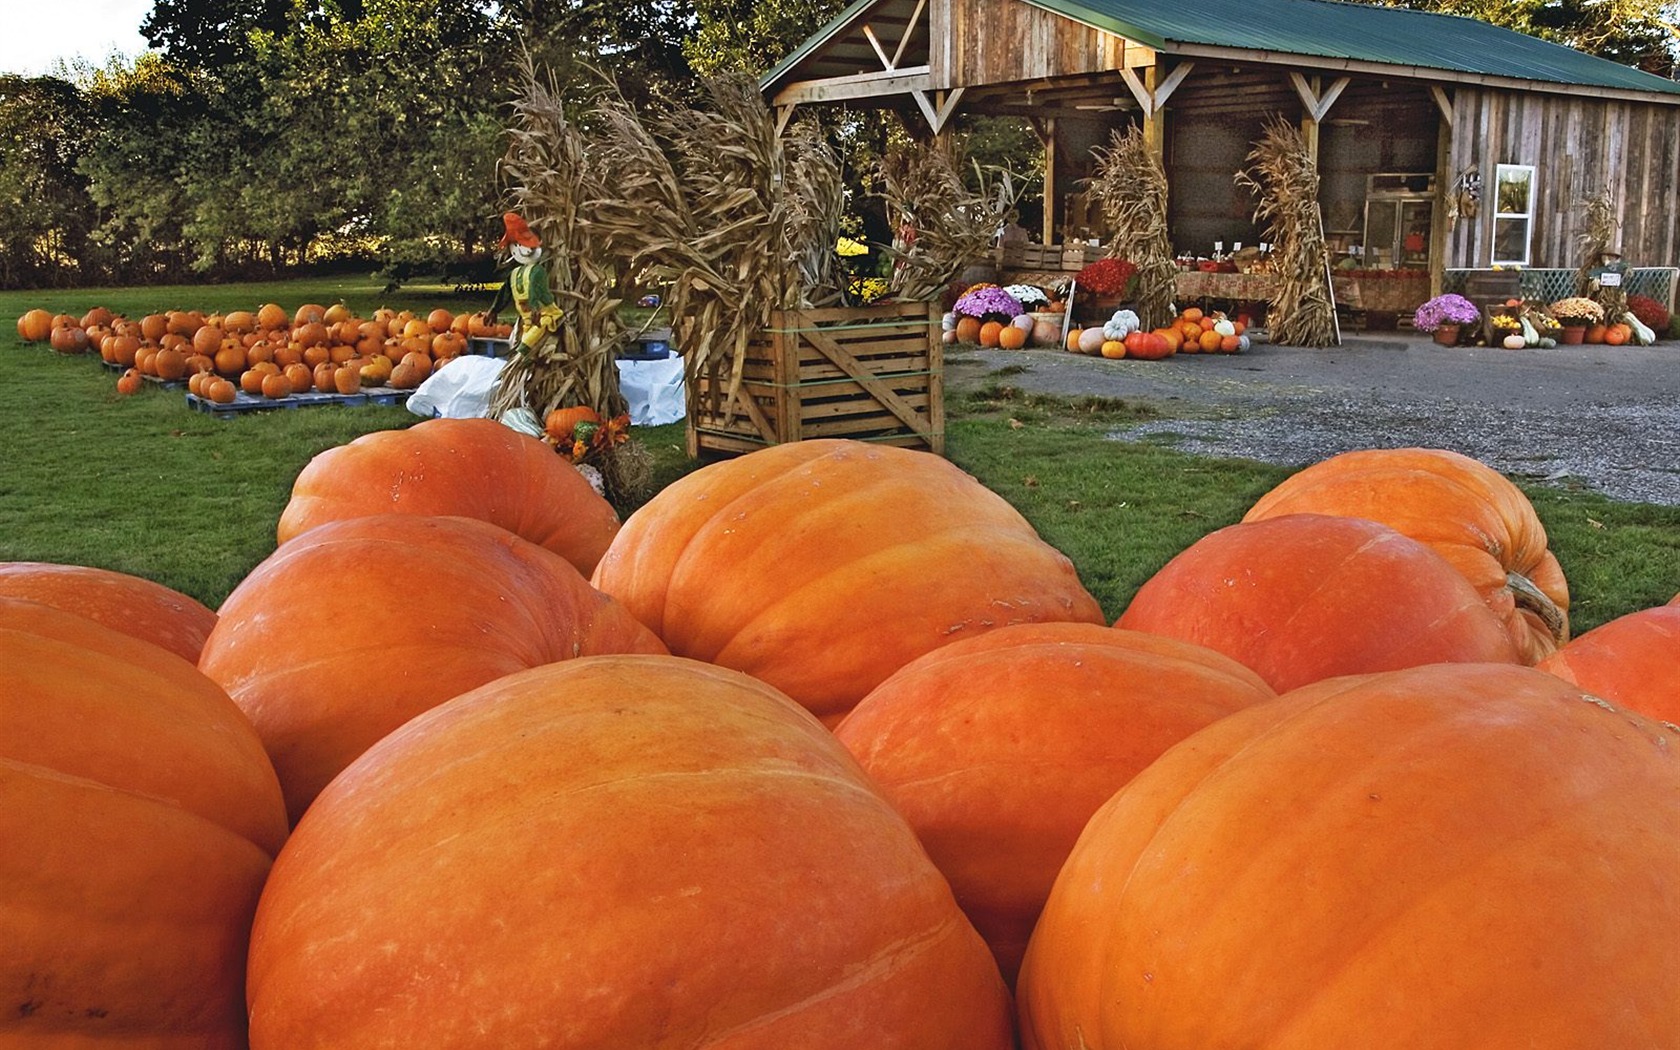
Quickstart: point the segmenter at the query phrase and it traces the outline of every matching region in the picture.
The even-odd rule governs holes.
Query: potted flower
[[[1549,308],[1550,313],[1562,327],[1561,342],[1565,344],[1579,344],[1583,342],[1588,326],[1602,324],[1604,320],[1603,307],[1595,301],[1584,297],[1570,297],[1552,303]]]
[[[1136,266],[1126,260],[1109,257],[1088,264],[1076,274],[1074,280],[1076,288],[1076,313],[1088,317],[1100,315],[1104,320],[1119,307],[1136,273]]]
[[[1480,313],[1469,300],[1458,294],[1447,293],[1430,299],[1417,308],[1414,315],[1414,327],[1418,330],[1433,333],[1435,342],[1444,346],[1457,345],[1463,325],[1474,324],[1480,320]]]

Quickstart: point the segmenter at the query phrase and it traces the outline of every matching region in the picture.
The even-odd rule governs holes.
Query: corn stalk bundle
[[[1159,159],[1147,143],[1141,130],[1134,125],[1124,132],[1113,132],[1109,146],[1094,148],[1095,168],[1087,190],[1097,202],[1112,236],[1107,255],[1129,261],[1136,266],[1136,311],[1145,328],[1158,328],[1172,322],[1177,268],[1167,225],[1168,181]]]
[[[1327,270],[1322,218],[1318,201],[1319,178],[1316,166],[1296,128],[1282,118],[1269,119],[1260,139],[1246,158],[1253,166],[1236,174],[1236,181],[1259,198],[1253,218],[1267,230],[1263,238],[1272,242],[1277,263],[1278,289],[1269,323],[1271,341],[1285,345],[1321,347],[1335,344],[1335,306]]]
[[[942,150],[902,145],[890,149],[877,164],[876,174],[893,228],[897,231],[893,245],[883,248],[895,262],[889,285],[889,293],[902,300],[927,301],[938,298],[972,261],[985,255],[996,232],[1000,216],[997,199],[986,191],[976,192],[966,186],[954,160]]]
[[[516,408],[529,408],[539,422],[554,408],[584,404],[607,419],[626,411],[615,362],[629,335],[617,317],[620,300],[613,296],[619,279],[612,255],[599,230],[585,220],[590,202],[601,196],[609,175],[579,126],[571,117],[555,83],[542,81],[528,61],[522,66],[523,85],[515,104],[502,170],[512,187],[512,204],[542,241],[552,291],[565,316],[555,337],[513,354],[492,395],[491,408],[497,416]]]
[[[1575,275],[1577,294],[1593,299],[1605,309],[1606,317],[1618,319],[1627,312],[1625,288],[1601,286],[1592,271],[1601,264],[1602,256],[1616,248],[1618,223],[1614,198],[1607,189],[1579,203],[1585,220],[1582,230],[1576,235],[1576,244],[1581,260]]]
[[[793,125],[783,146],[787,155],[785,192],[787,211],[784,232],[788,253],[796,267],[798,307],[818,307],[837,305],[842,301],[846,278],[836,248],[841,236],[846,192],[840,162],[814,122],[802,121]]]

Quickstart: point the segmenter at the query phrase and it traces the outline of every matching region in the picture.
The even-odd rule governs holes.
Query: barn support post
[[[1436,85],[1430,85],[1430,92],[1438,110],[1435,183],[1436,187],[1436,198],[1432,213],[1430,237],[1429,272],[1431,298],[1443,292],[1445,264],[1451,230],[1448,214],[1450,202],[1455,194],[1453,146],[1454,111],[1452,102],[1443,89]]]

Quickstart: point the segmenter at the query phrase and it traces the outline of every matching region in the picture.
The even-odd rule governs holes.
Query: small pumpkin
[[[116,388],[118,394],[128,396],[138,393],[143,385],[143,378],[137,368],[129,368],[117,379]]]
[[[1004,326],[998,321],[985,321],[981,325],[977,335],[979,345],[988,348],[995,348],[999,346],[999,339],[1000,333]]]
[[[999,348],[1012,350],[1025,348],[1029,334],[1027,330],[1015,325],[1009,325],[1000,329],[997,336]]]
[[[1104,341],[1099,351],[1101,356],[1107,359],[1120,359],[1127,356],[1127,347],[1125,342],[1121,340],[1109,339]]]
[[[978,318],[967,316],[962,316],[957,319],[955,329],[958,342],[965,343],[978,343],[981,327],[981,322]]]

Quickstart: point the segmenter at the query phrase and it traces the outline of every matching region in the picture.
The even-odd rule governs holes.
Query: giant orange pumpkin
[[[1633,612],[1608,622],[1576,638],[1536,666],[1597,695],[1656,719],[1680,724],[1680,603]]]
[[[1226,718],[1168,751],[1094,816],[1057,881],[1029,948],[1018,988],[1024,1050],[1180,1050],[1219,1047],[1623,1047],[1680,1045],[1680,939],[1652,934],[1680,925],[1680,731],[1580,695],[1578,690],[1528,667],[1440,665],[1314,685]]]
[[[328,522],[282,545],[228,595],[199,663],[250,717],[274,762],[294,821],[326,783],[363,751],[409,718],[497,677],[540,664],[598,653],[664,651],[660,643],[619,605],[597,592],[562,558],[495,525],[469,518],[386,514]]]
[[[25,341],[38,342],[48,339],[52,332],[53,315],[45,309],[36,308],[27,311],[18,318],[17,325],[18,336]]]
[[[1470,457],[1439,449],[1408,448],[1354,451],[1334,456],[1298,472],[1258,500],[1243,519],[1250,522],[1300,512],[1375,519],[1431,547],[1469,580],[1510,631],[1525,663],[1534,663],[1568,639],[1569,588],[1560,565],[1549,549],[1546,532],[1527,497],[1504,476]]]
[[[0,991],[7,1005],[0,1015],[0,1045],[39,1047],[103,1046],[240,1048],[245,1045],[243,978],[249,929],[263,880],[287,832],[279,787],[254,732],[224,693],[189,664],[153,645],[60,609],[17,598],[0,598],[0,901]]]
[[[771,447],[697,470],[661,491],[628,520],[595,572],[596,585],[621,601],[676,653],[741,670],[776,686],[832,724],[893,671],[938,646],[1013,623],[1051,621],[1101,622],[1102,614],[1066,557],[1046,544],[1011,505],[946,460],[933,454],[842,440],[810,440]]]
[[[1434,551],[1384,525],[1364,519],[1299,514],[1238,524],[1213,532],[1179,554],[1139,589],[1117,624],[1214,648],[1254,670],[1281,692],[1327,677],[1396,669],[1435,662],[1516,662],[1518,652],[1503,625],[1467,581]]]
[[[620,527],[617,514],[572,465],[539,440],[489,419],[434,419],[400,430],[375,432],[315,456],[298,476],[277,530],[281,544],[320,523],[347,517],[386,513],[467,516],[488,521],[558,553],[588,576]]]
[[[0,562],[0,596],[29,599],[84,616],[116,630],[158,645],[196,665],[204,643],[216,621],[216,614],[197,600],[151,580],[111,570],[90,567],[32,562]]]
[[[365,754],[321,795],[276,863],[255,921],[249,975],[252,1050],[424,1045],[428,1050],[730,1047],[734,1050],[1002,1050],[1012,1045],[1006,993],[990,957],[908,827],[819,723],[773,689],[734,672],[668,656],[585,658],[508,676],[418,718]]]
[[[1058,623],[1010,626],[942,647],[906,665],[864,698],[835,730],[889,800],[906,816],[967,915],[991,947],[1007,980],[1013,981],[1030,934],[1057,873],[1090,816],[1116,791],[1169,747],[1219,718],[1275,695],[1254,672],[1211,650],[1166,638],[1088,624]]]

